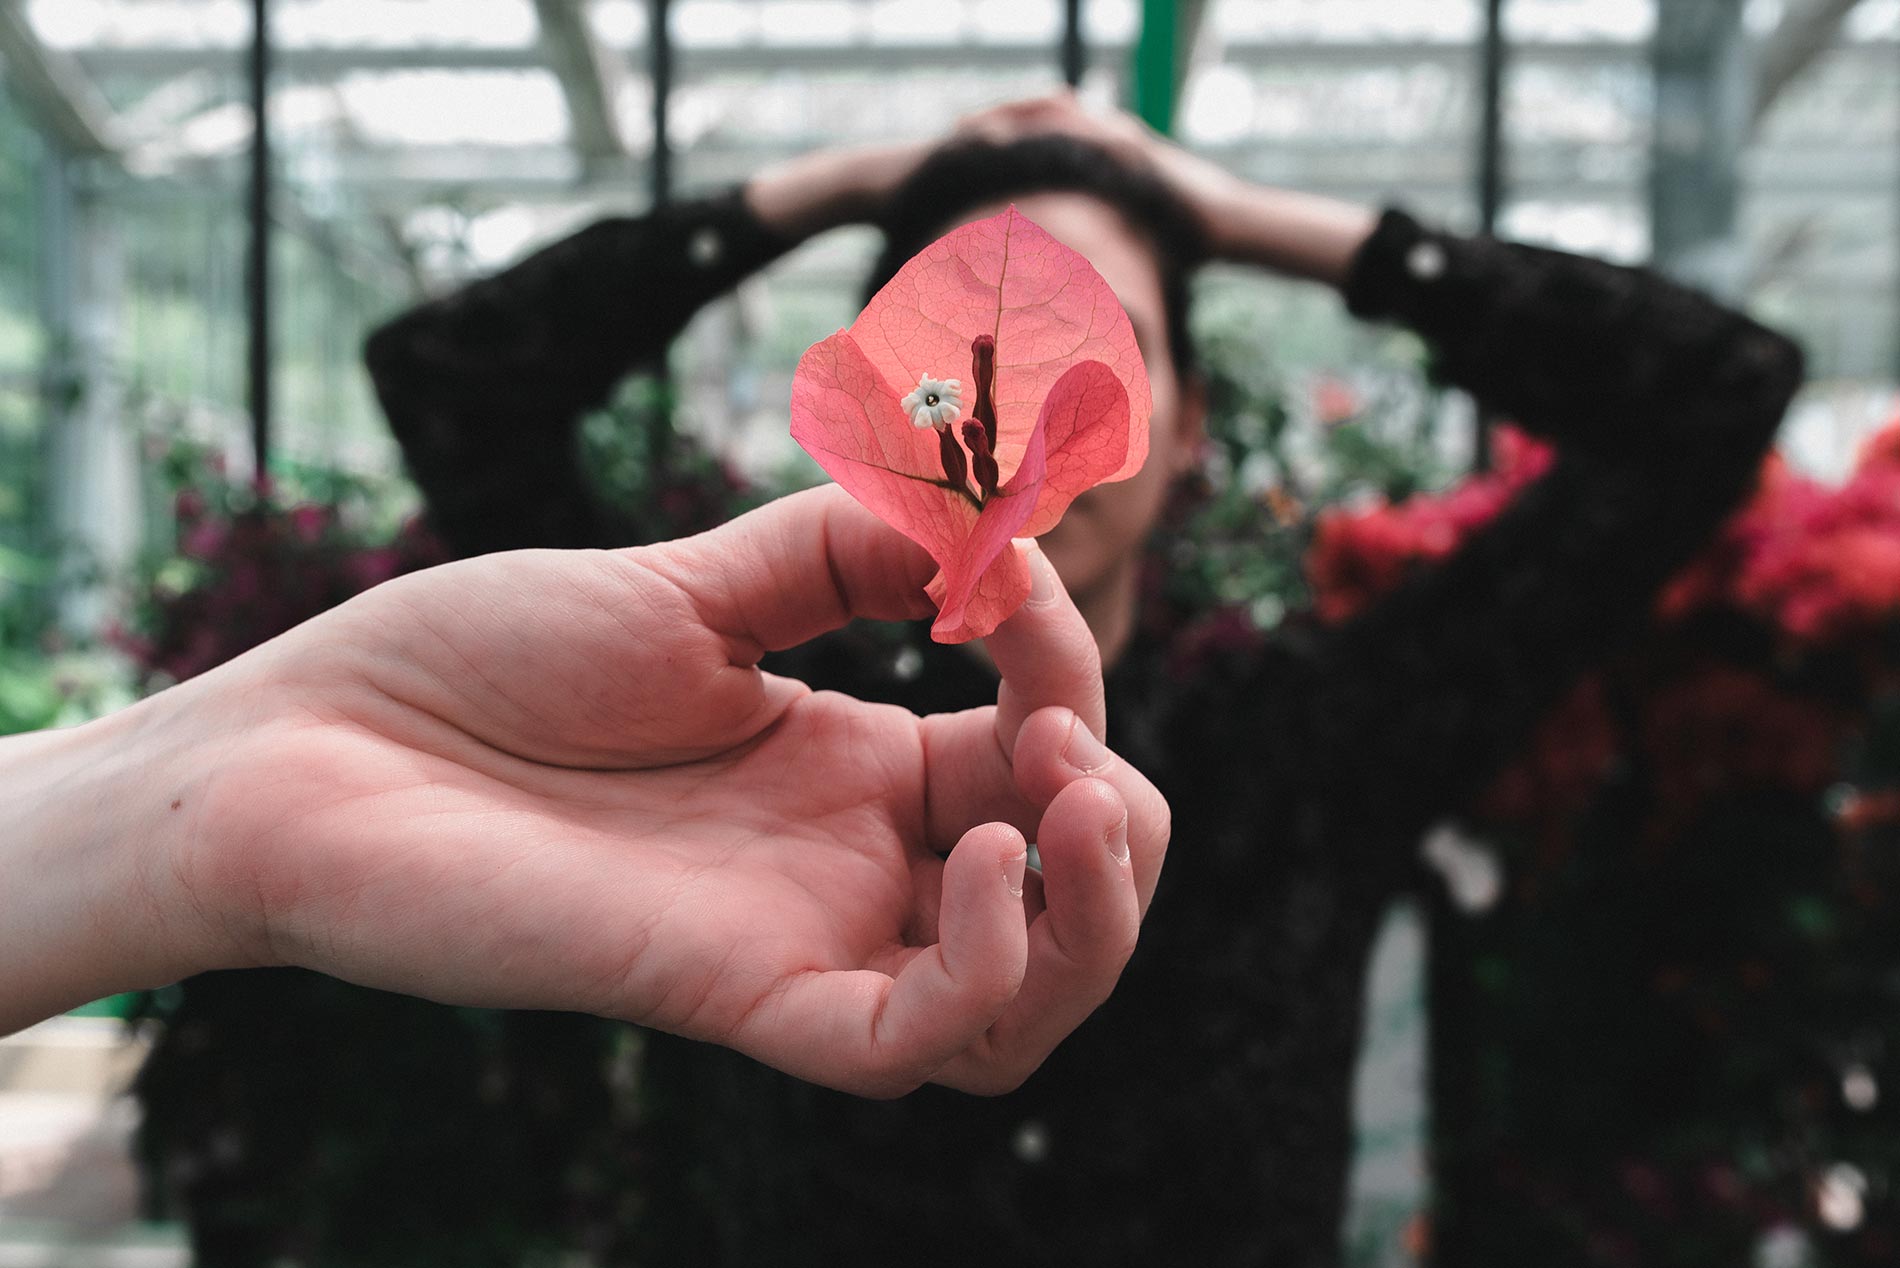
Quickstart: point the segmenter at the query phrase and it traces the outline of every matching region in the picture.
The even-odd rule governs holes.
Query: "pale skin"
[[[1153,393],[1149,459],[1140,473],[1127,481],[1100,486],[1080,496],[1057,527],[1040,539],[1097,639],[1104,662],[1114,664],[1133,632],[1141,552],[1163,509],[1169,486],[1198,460],[1204,405],[1198,383],[1184,382],[1173,367],[1160,273],[1149,245],[1114,208],[1082,194],[1040,191],[1011,199],[1022,213],[1090,261],[1122,302],[1141,347]],[[1351,261],[1376,225],[1376,214],[1366,208],[1310,195],[1249,184],[1169,143],[1130,115],[1090,113],[1069,93],[994,106],[959,122],[956,132],[1002,143],[1038,133],[1067,133],[1097,144],[1127,163],[1152,168],[1203,224],[1214,256],[1337,287],[1344,283]],[[759,173],[746,186],[746,201],[763,222],[789,236],[802,237],[836,225],[871,217],[937,142],[819,151]],[[973,207],[943,229],[1000,211],[1002,206]]]
[[[456,1005],[584,1010],[731,1046],[794,1075],[864,1095],[896,1095],[929,1081],[984,1094],[1014,1088],[1109,992],[1130,954],[1167,845],[1168,808],[1148,782],[1105,748],[1100,666],[1088,630],[1047,561],[1031,551],[1037,593],[988,642],[1003,679],[997,706],[924,719],[759,672],[757,658],[861,617],[903,619],[927,616],[931,560],[833,488],[790,497],[700,537],[628,551],[514,552],[429,570],[382,586],[215,670],[88,726],[0,741],[0,794],[16,818],[0,842],[0,1033],[107,994],[220,968],[291,964]],[[1042,874],[1026,871],[1025,833],[1039,845]]]

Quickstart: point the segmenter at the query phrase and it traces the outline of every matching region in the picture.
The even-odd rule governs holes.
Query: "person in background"
[[[633,368],[653,362],[696,310],[815,232],[869,220],[887,235],[871,288],[942,232],[1010,203],[1095,264],[1129,312],[1155,389],[1150,462],[1140,478],[1090,491],[1043,540],[1108,664],[1109,737],[1171,800],[1177,846],[1141,943],[1114,996],[1017,1092],[976,1103],[927,1090],[888,1104],[849,1099],[698,1045],[651,1036],[637,1074],[616,1083],[584,1041],[565,1042],[556,1021],[506,1051],[505,1080],[569,1052],[564,1089],[625,1130],[636,1160],[602,1166],[599,1130],[538,1137],[540,1156],[624,1191],[623,1203],[584,1228],[569,1206],[537,1216],[601,1257],[655,1264],[1336,1264],[1350,1145],[1350,1096],[1369,950],[1386,905],[1409,884],[1421,830],[1474,796],[1571,684],[1639,634],[1654,595],[1743,495],[1801,376],[1801,355],[1784,337],[1650,272],[1426,227],[1410,217],[1244,183],[1118,116],[1099,118],[1062,96],[985,111],[940,144],[815,153],[762,173],[736,190],[590,226],[503,272],[401,315],[369,339],[367,365],[435,524],[456,551],[614,542],[619,512],[594,498],[576,453],[577,422]],[[1199,640],[1207,612],[1140,620],[1141,579],[1170,488],[1196,465],[1203,398],[1187,333],[1189,275],[1209,257],[1253,265],[1335,288],[1358,317],[1404,323],[1431,344],[1441,377],[1558,447],[1558,459],[1495,523],[1349,620],[1328,624],[1297,616],[1267,635]],[[915,630],[899,646],[848,630],[777,664],[811,683],[930,712],[982,702],[996,690],[992,668]],[[281,1116],[254,1094],[226,1112],[185,1113],[187,1021],[208,1048],[242,1041],[228,1003],[190,986],[143,1089],[159,1157],[198,1156],[217,1130],[270,1131]],[[241,1227],[259,1185],[202,1173],[179,1188],[201,1227]],[[409,1121],[443,1165],[481,1176],[491,1141],[451,1158],[422,1115],[444,1112],[440,1095]],[[400,1170],[398,1150],[352,1161],[364,1186]],[[332,1053],[299,1054],[315,1085],[331,1084]],[[268,1196],[316,1222],[283,1179]],[[440,1224],[443,1205],[409,1215]]]

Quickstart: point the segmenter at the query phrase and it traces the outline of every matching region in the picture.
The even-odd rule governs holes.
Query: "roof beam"
[[[1757,54],[1753,90],[1751,126],[1758,126],[1781,94],[1834,40],[1858,0],[1809,0],[1806,4],[1786,14],[1762,44]]]
[[[110,107],[69,57],[41,43],[17,0],[0,0],[0,58],[6,65],[11,89],[67,153],[80,156],[115,158],[119,151]]]
[[[455,145],[348,148],[338,156],[338,180],[380,208],[397,210],[439,200],[488,206],[511,202],[570,202],[600,195],[625,204],[628,194],[645,195],[644,180],[635,165],[587,176],[575,151],[564,145],[532,146]],[[1251,177],[1305,189],[1370,197],[1417,192],[1466,199],[1471,181],[1468,141],[1460,134],[1426,144],[1406,142],[1356,142],[1338,139],[1250,141],[1208,150],[1210,157]],[[1825,147],[1759,147],[1744,157],[1744,177],[1751,199],[1777,201],[1887,190],[1900,172],[1900,153],[1867,154],[1865,147],[1845,141]],[[1630,146],[1617,163],[1604,165],[1599,147],[1553,144],[1526,147],[1516,160],[1513,187],[1516,199],[1642,204],[1646,153]],[[800,146],[789,140],[784,145],[708,142],[680,154],[682,187],[695,189],[735,182]],[[180,167],[179,175],[218,170],[237,156]]]
[[[750,46],[675,50],[679,66],[685,77],[752,72],[850,70],[873,71],[963,64],[977,59],[984,68],[1047,67],[1051,60],[1049,49],[1041,45],[942,44],[760,47]],[[438,47],[279,47],[273,61],[284,73],[300,78],[330,78],[350,73],[425,69],[509,71],[549,69],[549,60],[539,45],[458,49]],[[243,52],[235,48],[150,45],[137,47],[91,46],[73,50],[80,63],[97,77],[126,75],[166,77],[198,70],[225,70],[239,64]]]
[[[490,47],[416,46],[334,46],[288,47],[280,45],[273,50],[273,67],[296,78],[331,78],[358,71],[447,70],[470,71],[547,69],[546,61],[538,45]],[[69,50],[73,58],[96,78],[124,76],[163,78],[199,71],[227,72],[241,67],[248,51],[236,45],[141,44],[137,45],[83,45]]]
[[[788,71],[877,73],[951,65],[1003,70],[1048,69],[1052,53],[1045,43],[918,43],[769,46],[679,47],[676,54],[682,85],[707,76]],[[350,73],[417,69],[486,70],[547,70],[548,59],[536,44],[517,47],[278,47],[273,63],[291,77],[321,79]],[[1248,40],[1225,43],[1221,60],[1234,65],[1315,68],[1401,69],[1426,64],[1468,65],[1477,52],[1474,42],[1441,42]],[[77,60],[96,77],[130,75],[164,77],[196,70],[226,70],[240,64],[241,49],[151,45],[136,47],[85,46],[72,51]],[[1514,42],[1511,51],[1521,64],[1617,65],[1647,59],[1647,42],[1619,40],[1554,40]],[[1896,41],[1885,38],[1845,44],[1840,51],[1882,57],[1891,54]],[[1090,55],[1103,65],[1128,55],[1127,44],[1091,45]],[[624,58],[628,50],[602,46],[607,57]]]
[[[568,111],[571,142],[587,168],[627,158],[629,153],[614,106],[628,77],[628,69],[596,39],[585,15],[586,0],[533,0],[540,25],[542,51],[561,84]]]

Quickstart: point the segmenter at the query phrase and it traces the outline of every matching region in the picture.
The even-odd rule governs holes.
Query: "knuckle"
[[[984,973],[979,979],[960,982],[959,986],[973,1012],[979,1012],[986,1016],[995,1016],[1003,1011],[1019,992],[1024,976],[1024,969],[1020,964],[998,965]]]
[[[868,1068],[862,1071],[850,1091],[871,1100],[895,1100],[914,1092],[926,1082],[931,1072],[913,1059],[900,1064],[882,1068]]]
[[[999,1062],[992,1061],[970,1066],[942,1080],[945,1086],[968,1095],[991,1098],[1007,1095],[1019,1089],[1039,1063],[1024,1063],[1017,1060]]]
[[[1029,1070],[998,1069],[987,1071],[974,1081],[974,1085],[967,1090],[974,1095],[993,1098],[1009,1094],[1019,1089],[1026,1080]]]

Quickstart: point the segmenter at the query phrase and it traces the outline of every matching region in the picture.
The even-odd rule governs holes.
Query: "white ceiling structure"
[[[288,184],[310,207],[382,220],[442,272],[491,267],[552,228],[605,208],[638,209],[648,198],[653,111],[647,0],[274,0],[275,83],[270,110]],[[1483,0],[1208,0],[1182,5],[1194,30],[1177,119],[1181,139],[1258,179],[1369,200],[1397,198],[1467,226],[1474,220]],[[1062,0],[672,0],[669,126],[676,188],[689,191],[738,180],[774,157],[833,142],[931,135],[971,108],[1057,85]],[[1900,0],[1746,0],[1745,21],[1772,102],[1744,148],[1744,218],[1764,264],[1863,298],[1895,324],[1900,203]],[[1658,0],[1506,0],[1505,230],[1636,260],[1648,252],[1647,192],[1655,95],[1649,53]],[[130,173],[202,183],[240,183],[250,128],[243,67],[251,33],[249,0],[6,0],[54,78]],[[1140,0],[1083,0],[1088,96],[1106,102],[1124,98]],[[1820,31],[1803,46],[1802,21]]]

